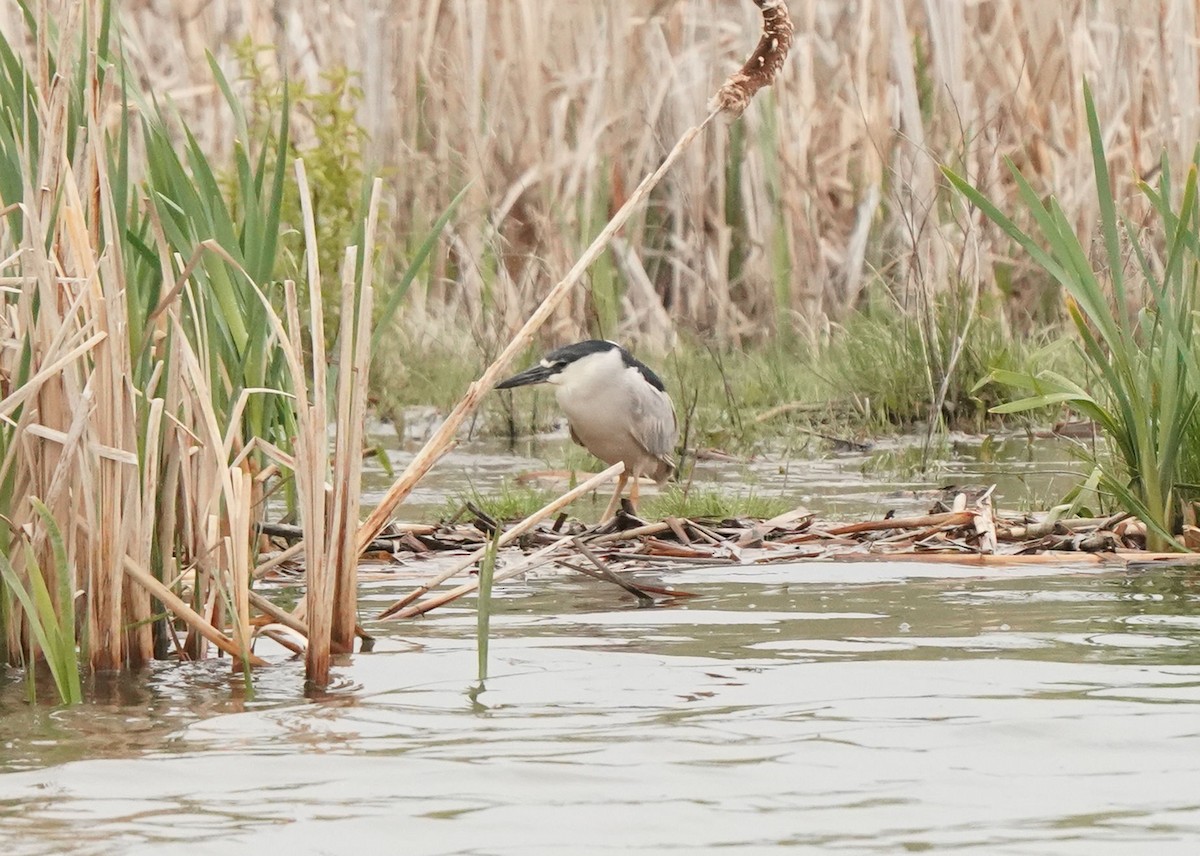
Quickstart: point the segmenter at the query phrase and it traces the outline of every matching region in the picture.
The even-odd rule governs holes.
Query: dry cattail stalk
[[[192,629],[203,636],[236,661],[243,659],[251,665],[260,666],[266,665],[266,661],[243,648],[234,640],[230,639],[218,630],[207,620],[194,610],[168,587],[158,580],[148,571],[140,567],[130,557],[125,557],[123,564],[124,574],[157,598],[177,617],[182,620]]]
[[[357,247],[347,248],[343,276],[341,351],[338,375],[337,444],[333,461],[333,520],[328,536],[328,550],[335,564],[335,584],[331,637],[334,650],[353,650],[357,621],[357,566],[359,553],[356,542],[361,488],[362,449],[366,418],[373,294],[372,276],[375,232],[382,186],[381,179],[373,182],[366,225],[361,286],[356,295],[354,270]]]
[[[791,46],[794,28],[785,0],[752,0],[763,12],[763,33],[756,48],[739,71],[729,77],[716,93],[710,103],[711,109],[719,109],[732,119],[741,115],[759,89],[772,84],[784,62]]]

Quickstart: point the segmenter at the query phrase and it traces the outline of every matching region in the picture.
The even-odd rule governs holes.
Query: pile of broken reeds
[[[496,582],[557,567],[608,581],[644,601],[689,596],[684,590],[646,586],[620,575],[718,565],[734,566],[785,562],[888,559],[998,566],[1038,563],[1066,564],[1082,560],[1119,564],[1156,559],[1182,560],[1180,555],[1145,552],[1145,525],[1123,513],[1105,518],[1060,518],[1050,515],[1000,516],[994,511],[990,489],[972,499],[964,492],[924,515],[851,522],[823,522],[801,507],[767,520],[670,518],[650,523],[623,512],[603,525],[589,528],[565,515],[561,499],[507,529],[469,503],[452,520],[436,524],[393,524],[369,544],[367,558],[377,564],[371,575],[377,579],[396,579],[398,572],[412,572],[436,563],[441,571],[383,610],[377,619],[416,617],[477,590],[475,578],[444,591],[438,587],[476,567],[493,539],[515,548],[502,553],[493,578]],[[264,534],[287,540],[300,536],[294,527],[267,526]],[[607,470],[567,496],[570,501],[612,473]],[[276,565],[267,579],[289,579],[285,565]]]

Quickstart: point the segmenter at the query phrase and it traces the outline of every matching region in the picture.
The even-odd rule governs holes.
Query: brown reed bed
[[[999,164],[1010,156],[1040,192],[1054,195],[1085,235],[1097,221],[1079,81],[1092,82],[1119,195],[1157,168],[1159,155],[1186,159],[1199,136],[1197,12],[1191,3],[1135,4],[1113,0],[1048,6],[1040,0],[971,3],[918,0],[851,6],[835,0],[792,3],[796,47],[775,88],[730,134],[709,135],[687,153],[645,212],[625,226],[619,263],[601,260],[588,292],[579,292],[558,311],[545,337],[568,342],[601,325],[604,335],[665,347],[677,327],[738,344],[793,328],[820,334],[844,318],[874,284],[887,285],[899,311],[920,318],[932,296],[959,288],[994,292],[993,271],[1000,266],[1009,316],[1016,326],[1044,321],[1048,282],[986,221],[948,193],[936,166],[948,163],[1006,211],[1018,208],[1016,187]],[[298,0],[278,9],[223,0],[188,6],[137,1],[123,3],[122,29],[142,80],[176,99],[214,157],[231,148],[235,129],[209,76],[203,52],[210,49],[232,78],[238,38],[276,47],[271,73],[319,85],[321,71],[344,65],[356,74],[363,93],[357,117],[371,139],[371,158],[388,170],[393,220],[386,224],[402,256],[465,184],[471,188],[434,255],[430,277],[415,288],[402,322],[411,338],[506,342],[546,293],[548,273],[567,269],[639,177],[651,171],[742,57],[758,10],[724,0],[571,2],[458,0],[434,4],[417,0]],[[0,11],[6,31],[20,12],[11,4]],[[296,116],[297,133],[308,134],[306,117]]]
[[[121,87],[123,67],[110,42],[111,6],[73,3],[56,18],[49,3],[38,4],[24,27],[26,42],[3,38],[3,120],[0,124],[0,186],[5,204],[0,230],[4,282],[0,360],[0,551],[5,557],[0,603],[0,643],[5,659],[33,670],[40,660],[98,671],[137,668],[156,657],[204,658],[214,646],[244,669],[264,663],[255,653],[251,608],[260,523],[270,491],[293,490],[300,498],[299,518],[312,530],[306,552],[313,580],[306,618],[312,681],[327,682],[330,646],[349,651],[356,625],[354,525],[357,521],[373,267],[358,271],[352,246],[342,271],[343,313],[334,412],[342,429],[330,457],[319,270],[311,264],[305,293],[313,306],[300,317],[295,286],[272,286],[285,148],[238,149],[231,188],[222,191],[214,169],[192,136],[180,143],[168,126],[172,120]],[[364,229],[366,259],[372,259],[379,198],[377,184]],[[78,611],[80,637],[61,631]],[[299,164],[301,198],[312,208]],[[230,111],[242,115],[226,86]],[[310,217],[307,244],[316,246]]]

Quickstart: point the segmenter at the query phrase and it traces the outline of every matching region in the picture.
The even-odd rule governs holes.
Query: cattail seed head
[[[756,92],[763,87],[771,84],[785,60],[791,45],[794,29],[785,0],[753,0],[763,13],[763,33],[755,50],[738,71],[727,79],[710,101],[710,109],[719,109],[732,119],[740,116]]]

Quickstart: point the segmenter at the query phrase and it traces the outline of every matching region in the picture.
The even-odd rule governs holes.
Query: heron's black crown
[[[665,385],[656,373],[621,346],[611,341],[593,339],[566,345],[548,353],[542,363],[554,368],[561,368],[591,354],[614,350],[618,351],[625,366],[637,369],[646,381],[655,388],[665,392]]]

